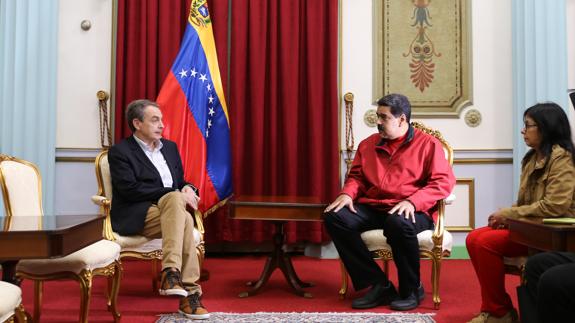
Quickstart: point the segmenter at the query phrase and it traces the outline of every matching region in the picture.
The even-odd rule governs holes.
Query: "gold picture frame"
[[[444,0],[440,1],[422,0],[403,1],[391,0],[373,0],[373,42],[374,46],[373,97],[374,102],[381,97],[390,93],[401,93],[408,97],[412,105],[412,117],[445,117],[458,118],[463,108],[472,104],[472,93],[471,20],[471,0]]]
[[[456,196],[456,200],[452,204],[447,206],[445,212],[445,229],[451,232],[469,232],[475,228],[475,178],[456,178],[456,185],[453,192]],[[467,215],[466,219],[462,216]]]

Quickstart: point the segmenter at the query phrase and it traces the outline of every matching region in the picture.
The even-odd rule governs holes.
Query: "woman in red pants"
[[[521,175],[517,203],[512,207],[500,209],[489,216],[488,226],[474,230],[467,236],[466,245],[481,287],[482,302],[480,314],[468,322],[472,323],[495,322],[517,322],[518,318],[510,297],[505,290],[503,257],[527,256],[527,247],[510,241],[506,220],[512,218],[529,216],[538,217],[557,217],[564,216],[575,217],[575,169],[573,157],[575,153],[568,119],[561,107],[554,103],[540,103],[524,111],[524,126],[521,133],[527,146],[531,148],[523,158]]]

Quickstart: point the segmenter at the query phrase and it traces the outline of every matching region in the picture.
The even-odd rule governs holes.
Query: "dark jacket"
[[[108,154],[113,190],[111,213],[112,226],[114,231],[122,235],[132,235],[140,233],[144,227],[145,220],[149,207],[167,193],[180,189],[187,185],[183,177],[183,169],[181,159],[175,143],[165,139],[161,139],[163,146],[161,150],[169,168],[173,179],[173,185],[169,188],[163,187],[163,183],[158,171],[132,136],[111,147]]]

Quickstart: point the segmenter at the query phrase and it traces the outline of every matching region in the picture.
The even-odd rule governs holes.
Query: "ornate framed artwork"
[[[412,103],[412,116],[417,117],[459,117],[461,110],[472,103],[472,92],[470,18],[471,0],[443,0],[439,1],[425,0],[399,1],[395,0],[373,0],[374,24],[374,42],[373,101],[388,93],[400,93],[406,95]]]

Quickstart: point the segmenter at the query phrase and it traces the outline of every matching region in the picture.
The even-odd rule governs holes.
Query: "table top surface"
[[[22,216],[0,217],[0,235],[30,232],[40,232],[58,233],[68,230],[78,225],[96,221],[102,220],[102,215],[93,214],[91,215],[54,215]]]
[[[318,197],[300,196],[273,196],[256,195],[252,196],[238,196],[233,198],[230,202],[232,207],[241,206],[259,206],[266,207],[264,206],[290,207],[294,206],[299,207],[324,208],[329,204],[321,201]]]
[[[252,220],[292,221],[321,221],[323,218],[323,211],[328,204],[321,202],[319,198],[315,197],[283,196],[240,196],[235,198],[230,203],[230,217],[235,219]]]
[[[512,230],[518,225],[523,226],[527,225],[545,230],[554,231],[575,231],[575,225],[569,224],[559,224],[543,223],[543,218],[537,217],[522,217],[517,219],[513,218],[506,219],[510,225],[510,230]]]
[[[102,232],[104,217],[100,215],[45,215],[43,216],[24,216],[4,217],[0,218],[0,260],[11,260],[45,258],[59,257],[64,256],[102,239]]]

